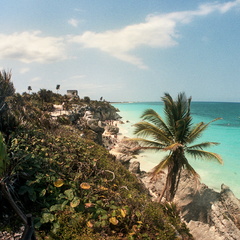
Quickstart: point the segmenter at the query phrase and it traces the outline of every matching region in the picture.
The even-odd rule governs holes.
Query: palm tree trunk
[[[164,187],[160,195],[157,200],[158,204],[159,203],[161,202],[164,195],[166,191],[167,187],[167,179],[166,179]]]
[[[175,158],[172,165],[169,165],[168,169],[168,173],[166,183],[166,200],[170,202],[173,201],[174,198],[179,184],[180,179],[180,175],[182,167],[181,161],[179,161],[179,157],[175,157]]]

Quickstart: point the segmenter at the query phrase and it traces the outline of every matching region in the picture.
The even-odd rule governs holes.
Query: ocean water
[[[199,174],[202,182],[219,192],[222,184],[229,186],[236,196],[240,199],[240,103],[210,102],[192,102],[191,107],[191,114],[193,118],[193,123],[205,122],[206,123],[216,118],[223,118],[210,124],[201,137],[194,143],[198,143],[206,141],[218,142],[221,145],[214,146],[207,149],[206,150],[220,154],[223,159],[224,163],[223,165],[212,161],[188,158],[190,163]],[[136,103],[125,103],[111,104],[120,110],[119,114],[124,122],[121,126],[121,131],[124,136],[133,137],[133,124],[140,121],[140,117],[144,110],[150,108],[154,109],[156,111],[164,118],[163,107],[163,102],[140,102]],[[139,157],[142,169],[148,171],[152,169],[160,161],[164,154],[165,153],[159,153],[148,151],[144,151]]]

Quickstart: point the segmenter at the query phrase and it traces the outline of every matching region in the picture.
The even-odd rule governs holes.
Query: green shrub
[[[178,215],[169,215],[160,204],[152,203],[144,187],[135,176],[131,174],[102,147],[91,141],[79,138],[78,131],[68,126],[55,131],[35,130],[25,130],[12,134],[10,151],[14,157],[16,165],[14,170],[19,179],[17,189],[22,201],[28,207],[28,212],[32,212],[35,217],[35,225],[40,235],[52,237],[52,239],[102,239],[115,239],[119,238],[134,239],[174,239],[176,232],[172,227],[172,223],[177,223],[176,229],[185,230]]]
[[[61,102],[61,97],[42,89],[41,94],[24,94],[24,96],[17,95],[11,98],[10,104],[17,106],[13,115],[19,124],[9,132],[8,140],[9,174],[14,194],[22,204],[24,212],[33,214],[35,227],[39,239],[104,239],[108,240],[117,239],[177,239],[179,234],[185,239],[192,239],[185,225],[181,221],[175,205],[163,205],[152,202],[143,184],[102,147],[87,139],[94,137],[92,133],[86,129],[82,132],[69,123],[68,119],[60,116],[56,122],[52,121],[48,113],[40,110],[47,101],[49,109],[55,101]],[[89,105],[106,109],[111,105],[106,102],[89,101]],[[62,97],[66,102],[66,106],[71,107],[66,97]],[[79,137],[83,132],[86,139]],[[81,102],[77,99],[72,101]],[[21,106],[16,104],[21,102]]]

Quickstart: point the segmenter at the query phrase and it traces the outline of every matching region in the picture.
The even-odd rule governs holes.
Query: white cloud
[[[110,92],[118,91],[123,88],[123,84],[121,83],[101,83],[81,83],[80,87],[81,91],[82,92],[87,93],[85,94],[90,95],[94,94],[97,95],[103,91],[103,89],[105,93]],[[75,88],[77,86],[76,82],[75,84]]]
[[[79,23],[79,21],[75,19],[72,18],[68,20],[68,23],[74,27],[77,27]]]
[[[143,62],[142,59],[136,56],[131,52],[139,47],[144,46],[155,48],[167,48],[172,47],[178,44],[177,40],[179,36],[177,32],[177,26],[180,24],[187,24],[191,22],[194,17],[205,16],[217,11],[217,12],[224,13],[235,7],[240,5],[240,0],[224,3],[212,2],[214,3],[200,5],[198,9],[194,11],[189,11],[175,12],[167,14],[155,15],[149,15],[145,20],[145,22],[133,25],[129,25],[124,28],[116,30],[111,30],[99,33],[88,31],[80,35],[71,37],[70,41],[81,44],[85,48],[95,48],[107,53],[112,56],[123,61],[130,63],[139,67],[140,68],[148,68]]]
[[[72,76],[71,79],[81,79],[87,77],[84,75],[74,75],[76,76]]]
[[[32,82],[36,82],[41,81],[41,78],[39,77],[35,77],[30,80]]]
[[[52,37],[44,37],[40,36],[41,32],[39,31],[35,31],[33,32],[28,32],[14,33],[10,35],[0,34],[0,59],[13,59],[18,60],[22,62],[28,63],[35,62],[41,63],[58,61],[66,58],[64,47],[65,49],[64,43],[62,38]]]
[[[23,74],[30,71],[30,68],[22,68],[18,71],[22,74]]]

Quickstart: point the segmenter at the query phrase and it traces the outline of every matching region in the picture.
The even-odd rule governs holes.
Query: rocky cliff
[[[185,171],[183,171],[180,182],[179,187],[174,200],[181,212],[182,218],[187,224],[193,236],[196,240],[235,240],[240,239],[240,201],[235,196],[233,192],[226,185],[222,184],[220,193],[209,188],[204,184],[197,185],[193,178]],[[165,179],[165,174],[162,173],[157,183],[151,182],[149,176],[142,177],[142,180],[150,191],[154,200],[161,191],[163,187]]]
[[[236,240],[240,239],[240,201],[229,188],[227,185],[222,184],[220,192],[217,192],[202,183],[197,184],[192,176],[190,176],[186,170],[183,170],[181,176],[179,187],[174,200],[181,213],[182,218],[186,223],[191,233],[196,240]],[[137,164],[134,158],[136,146],[129,144],[125,141],[122,141],[116,148],[119,154],[115,157],[135,174],[137,174],[148,190],[152,197],[153,201],[156,201],[164,186],[166,175],[163,171],[160,173],[157,181],[152,181],[150,177],[146,172],[140,171],[140,163]]]
[[[102,136],[106,128],[109,131],[117,133],[119,129],[115,126],[108,124],[108,122],[119,119],[121,118],[117,112],[119,111],[119,110],[115,108],[107,102],[95,102],[90,104],[80,105],[75,104],[72,108],[68,113],[68,117],[70,121],[74,124],[81,130],[86,132],[85,130],[87,130],[91,132],[91,139],[95,141],[97,143],[101,145],[103,145],[103,141]],[[84,132],[83,135],[84,137]]]

